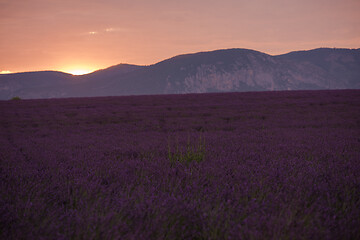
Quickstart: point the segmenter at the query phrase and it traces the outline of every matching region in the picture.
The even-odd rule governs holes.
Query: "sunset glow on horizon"
[[[175,1],[155,0],[151,1],[139,0],[132,1],[118,0],[49,0],[0,0],[0,55],[0,65],[1,73],[50,70],[61,71],[77,75],[87,73],[122,63],[141,65],[150,65],[177,55],[196,52],[230,48],[244,48],[256,50],[272,55],[276,55],[298,50],[307,50],[321,47],[352,48],[360,48],[360,0],[273,0],[270,5],[266,0],[251,1],[233,0],[216,1],[210,0]]]
[[[93,70],[85,69],[73,69],[69,70],[60,70],[60,71],[74,75],[83,75],[88,74],[97,70],[98,69]]]

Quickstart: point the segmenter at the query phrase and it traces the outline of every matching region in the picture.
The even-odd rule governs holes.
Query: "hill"
[[[58,72],[43,72],[10,74],[0,75],[0,99],[9,99],[15,96],[23,98],[52,98],[75,97],[110,96],[160,94],[199,93],[218,92],[270,91],[277,90],[304,90],[327,89],[360,89],[360,49],[339,49],[321,48],[308,51],[299,51],[277,56],[273,56],[257,51],[245,49],[230,49],[181,55],[177,56],[149,66],[141,66],[125,64],[121,64],[86,75],[76,76]]]

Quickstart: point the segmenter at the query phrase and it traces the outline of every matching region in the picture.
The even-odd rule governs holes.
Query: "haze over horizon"
[[[221,2],[210,0],[185,0],[181,2],[158,0],[149,1],[141,0],[128,1],[118,0],[105,0],[101,1],[91,0],[20,0],[16,1],[0,0],[0,55],[0,73],[54,70],[77,74],[86,73],[121,63],[141,65],[149,65],[179,54],[230,48],[243,48],[252,49],[272,55],[277,55],[293,51],[313,49],[321,47],[352,48],[359,48],[360,38],[360,1],[354,0],[319,0],[315,1],[307,0],[273,0],[270,5],[266,0],[246,1],[225,0]]]

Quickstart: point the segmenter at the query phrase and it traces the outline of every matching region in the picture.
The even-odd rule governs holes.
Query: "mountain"
[[[177,56],[149,66],[142,66],[122,64],[81,76],[75,76],[59,72],[37,72],[0,75],[0,99],[9,99],[15,96],[23,98],[48,98],[71,97],[109,96],[130,95],[159,94],[196,93],[217,92],[287,90],[320,89],[360,89],[360,49],[339,49],[321,48],[312,50],[292,52],[281,55],[273,56],[257,51],[245,49],[230,49],[181,55]]]
[[[321,48],[308,51],[303,51],[293,52],[276,57],[283,60],[288,61],[293,68],[293,71],[301,71],[302,67],[308,69],[308,74],[313,76],[314,84],[318,84],[319,87],[329,89],[360,88],[360,49],[337,49]],[[317,78],[318,82],[315,81]]]
[[[66,92],[59,91],[59,89],[65,89],[71,87],[74,83],[75,76],[61,72],[51,71],[44,71],[40,72],[30,72],[10,74],[0,74],[0,99],[9,99],[15,96],[20,96],[23,98],[50,98],[55,96],[58,97],[66,96]]]

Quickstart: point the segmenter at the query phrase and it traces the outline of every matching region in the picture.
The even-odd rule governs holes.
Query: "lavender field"
[[[203,94],[39,100],[22,100],[0,101],[0,239],[360,239],[360,90],[339,90],[334,91],[311,91]]]

